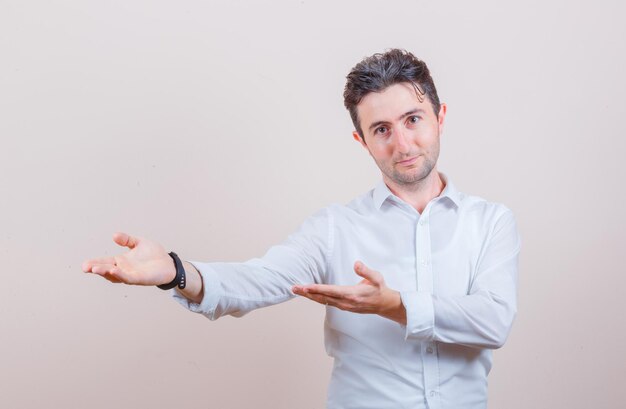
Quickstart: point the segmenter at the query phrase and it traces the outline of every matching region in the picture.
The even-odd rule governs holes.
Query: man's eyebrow
[[[423,113],[427,112],[424,109],[420,108],[415,108],[403,114],[399,117],[397,119],[398,121],[408,116],[415,115],[413,114],[419,113]],[[387,121],[376,121],[370,125],[368,129],[371,130],[379,126],[387,123]]]

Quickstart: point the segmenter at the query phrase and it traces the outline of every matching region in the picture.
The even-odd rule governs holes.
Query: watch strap
[[[176,275],[174,279],[169,283],[156,286],[163,290],[168,290],[177,287],[180,289],[184,289],[186,285],[186,277],[184,268],[180,259],[175,252],[170,252],[169,254],[172,258],[174,262],[176,270]]]

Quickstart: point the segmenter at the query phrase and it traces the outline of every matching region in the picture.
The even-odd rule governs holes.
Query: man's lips
[[[420,155],[401,161],[395,162],[398,164],[404,166],[412,165],[417,159],[419,156]]]

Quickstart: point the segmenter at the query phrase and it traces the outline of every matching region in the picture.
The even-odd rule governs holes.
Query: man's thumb
[[[122,232],[117,232],[113,234],[113,239],[116,244],[133,249],[138,243],[138,238],[134,237]]]
[[[376,283],[380,283],[381,279],[381,274],[376,271],[368,267],[361,261],[356,261],[354,267],[355,273],[364,278],[372,282]]]

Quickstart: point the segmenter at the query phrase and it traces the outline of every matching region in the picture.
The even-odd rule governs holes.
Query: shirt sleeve
[[[240,317],[255,309],[283,302],[295,297],[291,289],[293,285],[299,284],[322,283],[326,274],[332,230],[332,218],[329,211],[326,207],[310,217],[292,234],[283,242],[270,248],[263,257],[252,259],[242,263],[211,263],[190,261],[202,276],[204,293],[201,303],[193,303],[183,296],[176,290],[172,290],[172,296],[183,306],[194,312],[201,313],[212,321],[224,315]]]
[[[442,297],[424,292],[408,291],[400,294],[407,313],[406,338],[459,344],[471,347],[496,349],[502,346],[508,336],[516,313],[518,264],[521,242],[512,212],[507,209],[498,219],[492,232],[487,239],[484,253],[480,259],[474,278],[467,295],[455,297]]]

